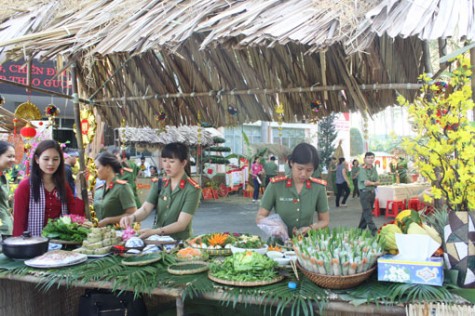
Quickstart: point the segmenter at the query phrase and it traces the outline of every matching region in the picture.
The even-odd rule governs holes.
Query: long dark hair
[[[307,143],[299,143],[294,149],[289,157],[288,162],[289,167],[291,167],[291,163],[306,164],[310,163],[314,165],[314,170],[318,169],[320,163],[320,159],[317,151],[315,147]]]
[[[103,166],[110,166],[113,170],[115,174],[120,173],[122,166],[119,160],[114,154],[107,152],[102,152],[97,156],[95,160],[96,160]]]
[[[164,158],[175,159],[179,159],[182,163],[185,159],[188,162],[185,166],[185,172],[189,177],[191,174],[191,170],[189,156],[189,150],[187,146],[185,144],[176,142],[177,143],[170,143],[166,145],[163,149],[161,153],[161,157]]]
[[[53,182],[60,198],[63,203],[67,203],[66,194],[66,181],[64,165],[64,159],[62,150],[58,142],[51,140],[44,140],[38,144],[34,152],[31,167],[30,180],[30,184],[32,187],[34,201],[38,202],[40,198],[40,184],[42,183],[43,173],[36,161],[41,155],[45,151],[49,149],[55,149],[59,155],[60,163],[56,171],[52,176]]]

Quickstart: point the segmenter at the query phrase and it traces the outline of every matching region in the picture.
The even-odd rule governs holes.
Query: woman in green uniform
[[[120,219],[125,215],[134,213],[137,209],[134,195],[130,186],[125,180],[118,179],[117,175],[121,169],[121,163],[112,153],[104,152],[99,154],[95,161],[97,172],[97,177],[105,182],[96,189],[94,196],[94,208],[99,220],[99,226],[102,227],[119,223]]]
[[[12,168],[15,162],[15,150],[13,145],[9,143],[4,141],[0,141],[0,221],[1,219],[0,228],[0,235],[12,235],[13,225],[13,219],[12,214],[10,210],[9,197],[9,186],[8,181],[3,173],[8,169]]]
[[[290,175],[272,178],[270,183],[263,196],[256,218],[256,223],[258,224],[269,215],[272,210],[280,216],[287,227],[288,236],[305,234],[312,229],[320,229],[328,226],[330,218],[328,202],[326,190],[326,182],[322,180],[311,177],[312,173],[318,168],[320,162],[318,154],[314,146],[306,143],[301,143],[294,148],[289,158]]]
[[[177,240],[183,240],[189,238],[191,234],[192,218],[198,206],[201,193],[200,187],[186,172],[189,160],[189,152],[187,146],[181,143],[170,143],[164,147],[161,154],[163,167],[166,175],[163,179],[160,190],[158,181],[154,183],[146,200],[140,208],[133,214],[122,218],[120,223],[123,228],[131,226],[133,222],[144,220],[156,207],[157,213],[153,227],[154,228],[142,230],[140,237],[145,238],[155,234],[160,235],[169,235]]]

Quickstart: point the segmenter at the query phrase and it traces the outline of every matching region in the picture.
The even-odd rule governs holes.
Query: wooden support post
[[[82,139],[82,135],[80,117],[80,109],[78,89],[77,80],[76,65],[74,62],[71,66],[72,86],[72,91],[74,110],[74,119],[76,127],[76,135],[79,153],[79,160],[80,170],[79,174],[81,186],[81,196],[83,200],[85,208],[85,213],[88,218],[90,218],[89,209],[89,204],[87,188],[87,183],[85,177],[86,166],[85,159],[85,153]]]
[[[423,41],[422,46],[423,44],[423,55],[425,72],[431,74],[431,76],[433,75],[433,71],[431,63],[430,49],[428,41]]]

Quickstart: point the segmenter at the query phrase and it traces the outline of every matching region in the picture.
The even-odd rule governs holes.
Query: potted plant
[[[435,199],[435,207],[448,212],[448,224],[444,229],[444,255],[446,263],[449,269],[457,271],[458,275],[457,279],[459,286],[468,287],[475,287],[475,267],[473,263],[475,259],[474,245],[475,233],[473,229],[475,222],[475,163],[473,156],[475,149],[475,129],[467,119],[467,111],[473,111],[474,106],[470,84],[470,77],[472,73],[468,60],[458,57],[457,68],[450,73],[447,81],[432,82],[427,76],[421,76],[425,83],[421,89],[421,94],[411,103],[401,97],[399,102],[407,107],[413,123],[413,130],[417,136],[404,139],[403,146],[409,155],[414,156],[414,162],[423,177],[431,182],[431,197],[424,197],[428,200]]]

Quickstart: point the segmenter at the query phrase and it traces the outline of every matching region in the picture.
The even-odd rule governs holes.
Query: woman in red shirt
[[[59,144],[53,140],[45,140],[38,144],[32,159],[31,172],[30,177],[22,180],[19,184],[14,195],[14,220],[13,235],[18,236],[27,230],[31,232],[33,236],[40,236],[43,228],[47,223],[49,219],[57,218],[68,213],[73,208],[74,202],[74,197],[70,188],[66,181],[63,154]]]

